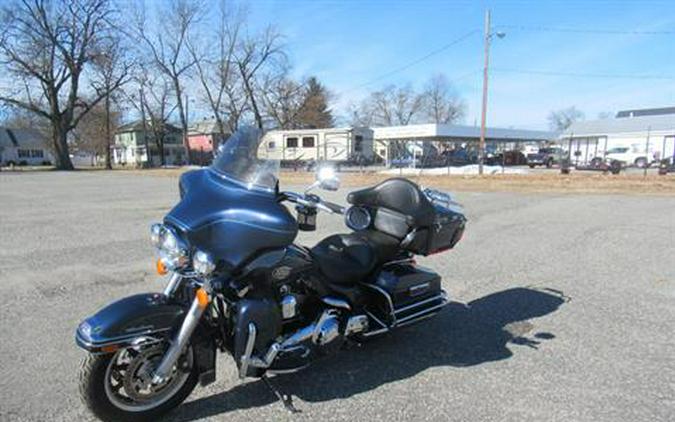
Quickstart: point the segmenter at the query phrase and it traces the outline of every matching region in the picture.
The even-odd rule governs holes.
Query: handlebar
[[[304,194],[304,195],[293,192],[282,192],[280,196],[282,200],[286,200],[301,205],[322,210],[331,214],[344,214],[346,208],[338,204],[322,200],[318,195],[312,194]]]

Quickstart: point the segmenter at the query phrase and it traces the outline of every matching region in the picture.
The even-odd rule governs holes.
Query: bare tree
[[[235,50],[237,46],[243,18],[241,10],[231,11],[224,0],[220,0],[219,5],[219,16],[217,28],[212,32],[213,36],[193,37],[188,40],[188,48],[195,65],[201,88],[201,99],[211,112],[217,124],[220,138],[224,139],[227,133],[237,129],[239,117],[243,112],[241,104],[246,102],[235,99],[242,93],[234,94],[238,89],[239,80],[234,59]]]
[[[81,120],[78,125],[73,131],[74,145],[78,150],[85,151],[96,157],[101,156],[106,156],[110,151],[110,133],[116,129],[119,125],[121,114],[119,110],[101,102],[92,108]]]
[[[296,82],[286,75],[272,77],[268,77],[264,83],[261,94],[267,115],[274,121],[276,128],[283,129],[295,129],[299,127],[298,117],[303,108],[305,97],[305,90],[304,86]]]
[[[176,103],[172,105],[172,98],[175,91],[171,81],[164,75],[158,75],[154,78],[148,78],[145,82],[144,89],[141,93],[141,107],[147,115],[149,123],[149,128],[160,158],[160,166],[166,165],[165,144],[165,140],[169,127],[169,120],[174,110],[178,107]],[[150,162],[152,161],[150,149],[145,151]]]
[[[555,111],[551,111],[548,116],[548,120],[550,128],[555,131],[559,132],[563,132],[569,128],[574,122],[585,119],[585,114],[574,106],[566,108]]]
[[[190,53],[188,49],[188,40],[192,31],[199,20],[202,9],[201,2],[194,0],[171,0],[168,4],[167,11],[160,14],[161,24],[154,26],[155,31],[148,31],[147,21],[145,17],[145,11],[141,10],[137,20],[136,27],[140,39],[149,52],[152,62],[157,69],[168,78],[176,103],[183,132],[183,141],[188,157],[188,162],[192,162],[188,140],[188,128],[187,105],[184,101],[184,79],[197,60]]]
[[[430,122],[445,124],[457,122],[464,116],[465,106],[463,102],[456,94],[444,74],[438,74],[431,77],[427,83],[423,93],[425,113]]]
[[[390,85],[381,90],[373,92],[366,98],[356,110],[353,110],[353,115],[358,118],[359,123],[366,123],[376,126],[407,125],[415,122],[420,117],[424,104],[423,96],[415,92],[409,84],[399,87],[395,85]]]
[[[111,125],[111,103],[117,99],[117,91],[121,86],[130,81],[132,64],[130,60],[125,54],[125,47],[121,44],[122,40],[119,36],[112,36],[101,43],[98,47],[98,53],[93,57],[94,73],[92,80],[92,84],[96,92],[104,96],[104,106],[105,150],[105,167],[112,170],[111,149],[112,139],[113,133]]]
[[[0,101],[35,113],[50,121],[52,138],[57,168],[69,170],[74,168],[69,156],[67,137],[87,112],[105,97],[105,93],[98,93],[87,100],[80,93],[80,80],[93,56],[98,41],[106,37],[111,28],[112,10],[108,0],[51,1],[45,0],[13,0],[5,3],[0,12],[0,63],[6,71],[16,77],[20,89],[2,90]],[[111,85],[116,87],[122,80],[114,80]]]
[[[256,124],[260,129],[264,129],[264,121],[261,104],[259,98],[260,96],[259,87],[263,85],[259,80],[264,78],[260,75],[269,72],[274,72],[274,66],[282,63],[285,58],[281,45],[281,37],[273,28],[268,27],[263,33],[243,39],[239,44],[235,55],[234,56],[244,92],[246,95],[250,108],[253,113]]]

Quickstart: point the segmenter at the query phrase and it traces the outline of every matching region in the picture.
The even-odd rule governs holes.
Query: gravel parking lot
[[[439,272],[454,302],[436,318],[320,362],[300,373],[276,378],[274,382],[291,395],[302,414],[289,415],[260,381],[238,382],[229,356],[220,357],[217,383],[195,390],[188,402],[168,417],[174,421],[211,420],[421,420],[672,421],[675,413],[675,196],[654,196],[488,193],[463,192],[457,195],[466,208],[469,224],[465,237],[455,251],[419,260]],[[163,282],[153,272],[153,251],[148,240],[149,223],[159,220],[177,199],[176,179],[101,171],[66,173],[50,172],[0,173],[0,420],[89,420],[77,394],[77,368],[83,352],[74,345],[73,333],[80,320],[111,300],[136,292],[160,290]],[[319,231],[301,235],[299,241],[308,245],[332,232],[345,229],[340,217],[319,215]],[[345,189],[326,198],[344,202]]]

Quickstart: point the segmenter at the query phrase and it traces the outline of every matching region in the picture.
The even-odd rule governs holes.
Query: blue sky
[[[675,105],[675,1],[497,1],[317,0],[252,0],[249,4],[251,24],[256,27],[272,23],[283,33],[296,76],[317,75],[336,95],[336,111],[340,112],[351,102],[358,102],[370,91],[391,83],[411,83],[419,88],[433,74],[442,72],[451,80],[469,107],[464,123],[472,124],[479,119],[482,74],[482,31],[485,8],[491,8],[494,28],[508,33],[504,39],[498,39],[492,44],[489,107],[488,124],[493,126],[533,128],[547,128],[546,116],[551,110],[575,105],[593,119],[601,112],[632,108]],[[478,31],[465,40],[418,64],[367,86],[362,86],[443,46],[473,30]],[[603,75],[645,75],[662,76],[670,79],[590,77],[518,73],[511,70]],[[657,35],[610,33],[604,31],[673,32]],[[555,32],[543,28],[570,28],[596,32]]]

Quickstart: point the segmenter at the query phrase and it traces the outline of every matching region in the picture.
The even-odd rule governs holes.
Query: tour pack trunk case
[[[440,192],[428,189],[424,192],[434,206],[435,213],[433,222],[430,226],[424,227],[417,227],[409,234],[409,238],[404,240],[405,248],[411,252],[425,256],[445,251],[454,247],[456,243],[460,240],[463,234],[466,222],[466,218],[459,207],[452,201],[449,196]]]

